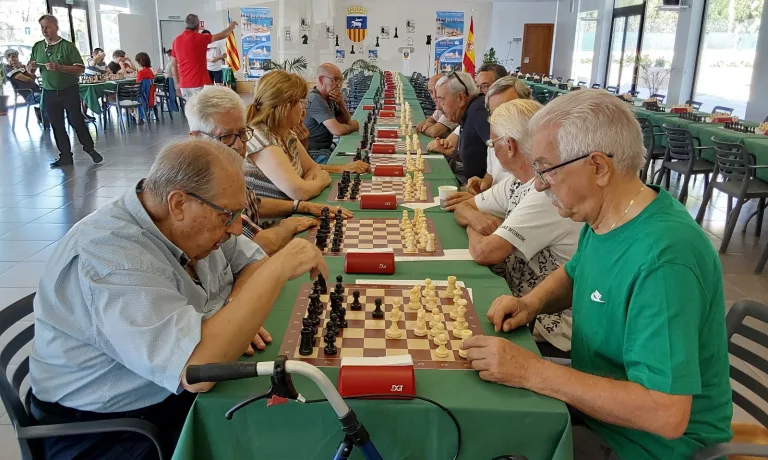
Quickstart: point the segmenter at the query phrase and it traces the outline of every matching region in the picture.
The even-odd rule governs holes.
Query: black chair
[[[635,90],[631,90],[627,92],[634,97],[637,98],[639,97],[639,91]]]
[[[755,159],[742,144],[725,142],[720,141],[713,137],[714,148],[716,155],[716,159],[711,180],[705,192],[702,203],[695,221],[700,224],[703,220],[707,206],[712,197],[713,191],[717,189],[728,196],[728,212],[726,218],[726,227],[719,253],[725,253],[735,228],[743,205],[751,199],[759,199],[757,219],[757,234],[759,235],[761,228],[766,199],[768,199],[768,184],[755,176]],[[737,198],[735,207],[731,210],[731,197]],[[722,176],[723,180],[718,182],[718,176]]]
[[[692,107],[695,111],[699,111],[704,103],[693,100],[687,100],[686,103],[686,105],[688,105]]]
[[[125,126],[124,122],[123,111],[129,109],[136,109],[143,108],[146,114],[146,108],[141,95],[141,83],[137,82],[119,82],[114,93],[114,99],[110,98],[108,102],[109,106],[113,106],[117,108],[118,117],[120,125],[121,132],[125,133]]]
[[[169,85],[170,85],[169,78],[164,78],[161,84],[163,86],[156,88],[156,99],[158,100],[160,107],[160,114],[162,115],[164,111],[164,107],[167,107],[167,111],[171,120],[173,120],[173,116],[170,107],[169,100],[172,98],[176,98],[175,94],[171,94]]]
[[[663,103],[666,97],[666,95],[658,93],[655,93],[650,95],[650,98],[654,98],[658,100],[659,103]]]
[[[718,113],[726,113],[730,115],[731,115],[734,110],[735,109],[723,106],[715,106],[712,111],[713,114],[717,112]]]
[[[594,89],[598,89],[602,88],[602,85],[598,84],[600,83],[595,83],[593,84],[592,84],[591,88]]]
[[[763,372],[768,372],[768,360],[741,344],[751,342],[750,348],[768,347],[768,335],[746,323],[744,319],[749,318],[760,323],[764,328],[768,323],[768,307],[753,300],[744,299],[736,302],[727,314],[726,321],[729,354],[737,358],[750,366]],[[693,456],[693,460],[712,460],[734,455],[754,456],[768,458],[768,445],[749,442],[748,436],[740,436],[738,429],[734,429],[734,439],[748,442],[730,443],[723,443],[707,447],[701,450]],[[764,401],[768,401],[768,389],[763,382],[754,378],[731,364],[730,369],[730,378],[741,385]],[[761,428],[768,427],[768,414],[745,396],[737,392],[735,386],[732,393],[733,404],[741,408],[761,424]],[[736,335],[741,337],[738,344],[734,339]]]
[[[585,81],[578,81],[577,84],[577,86],[586,86],[587,84],[587,82]]]
[[[25,396],[21,394],[20,388],[29,371],[29,356],[24,358],[13,373],[9,382],[7,372],[11,360],[25,346],[34,339],[34,325],[30,324],[17,335],[9,340],[6,346],[0,350],[0,398],[7,411],[9,419],[16,433],[23,460],[43,459],[39,442],[42,438],[116,432],[132,432],[142,434],[151,439],[157,448],[159,457],[163,459],[158,430],[156,426],[144,420],[127,418],[101,421],[46,425],[39,425],[27,412],[24,402]],[[0,310],[0,336],[33,312],[34,293]]]
[[[656,136],[664,133],[659,128],[654,126],[648,118],[638,117],[638,121],[641,127],[646,151],[645,163],[640,172],[640,177],[643,182],[647,182],[649,175],[649,171],[651,172],[650,177],[653,178],[653,165],[654,161],[664,159],[667,150],[662,146],[656,144]]]
[[[759,260],[756,266],[755,270],[755,274],[761,274],[763,270],[765,267],[766,263],[768,263],[768,243],[767,243]]]
[[[671,171],[676,172],[684,177],[682,188],[680,192],[679,201],[685,203],[688,193],[688,187],[692,175],[704,175],[705,187],[709,184],[708,175],[713,171],[714,164],[701,158],[700,151],[709,147],[698,147],[694,145],[694,139],[689,130],[682,128],[676,128],[663,124],[662,128],[667,140],[667,147],[656,184],[660,185],[662,180],[666,179],[665,188],[669,190]]]
[[[606,86],[606,90],[615,94],[618,94],[619,90],[620,89],[616,86]]]

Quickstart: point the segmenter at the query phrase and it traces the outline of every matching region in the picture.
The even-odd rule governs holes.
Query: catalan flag
[[[226,61],[229,67],[234,71],[240,71],[240,59],[238,49],[236,43],[235,35],[234,30],[229,36],[226,41]],[[228,11],[228,23],[231,23],[231,19]]]
[[[467,40],[466,48],[463,59],[463,66],[464,72],[469,73],[474,79],[475,73],[475,61],[474,40],[474,36],[473,17],[471,17],[470,25]]]

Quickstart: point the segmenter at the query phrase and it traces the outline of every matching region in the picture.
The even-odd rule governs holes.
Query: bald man
[[[343,80],[341,71],[334,64],[324,63],[317,70],[317,80],[316,85],[308,96],[308,106],[304,123],[309,132],[308,145],[308,153],[318,164],[325,164],[330,156],[333,136],[342,136],[359,130],[358,121],[352,120],[341,93],[341,87]]]
[[[459,125],[451,121],[444,113],[440,104],[436,98],[436,85],[439,80],[445,74],[439,73],[430,78],[428,82],[428,89],[429,93],[436,105],[436,109],[433,114],[417,126],[417,131],[433,138],[445,138]]]

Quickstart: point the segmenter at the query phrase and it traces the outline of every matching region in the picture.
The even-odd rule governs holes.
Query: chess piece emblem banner
[[[360,6],[351,6],[347,8],[347,34],[349,39],[354,43],[361,42],[366,38],[367,32],[367,8]]]
[[[464,51],[464,12],[436,11],[436,18],[435,61],[438,72],[461,71]]]

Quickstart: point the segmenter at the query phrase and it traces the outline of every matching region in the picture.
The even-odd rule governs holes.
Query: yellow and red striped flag
[[[229,36],[226,41],[226,61],[229,67],[234,71],[240,71],[240,59],[238,49],[236,43],[234,30]],[[228,11],[228,23],[231,23],[231,19]]]
[[[466,48],[463,59],[463,66],[464,72],[469,73],[474,79],[475,75],[475,62],[474,39],[474,35],[473,18],[471,15],[470,25],[467,40]]]

